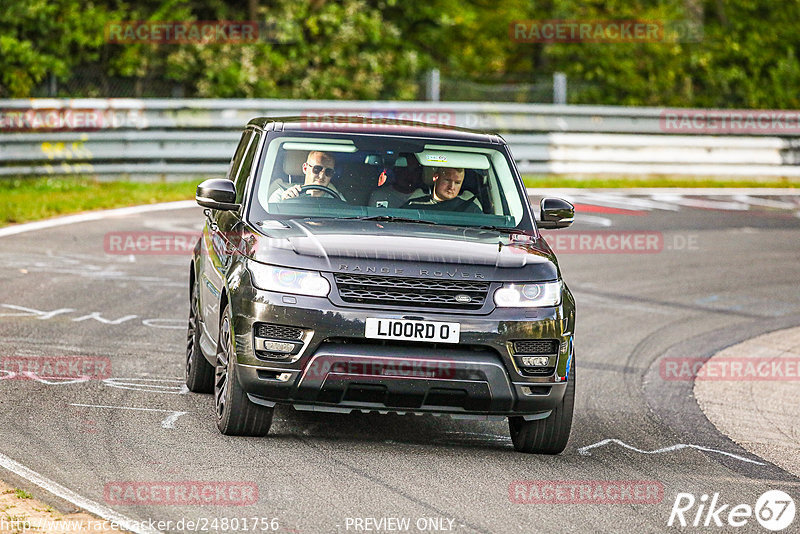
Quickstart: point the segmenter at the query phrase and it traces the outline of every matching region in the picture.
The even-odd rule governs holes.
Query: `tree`
[[[555,71],[568,73],[570,103],[663,106],[798,108],[800,97],[796,89],[800,83],[800,35],[796,30],[800,2],[793,0],[776,9],[768,0],[665,0],[655,3],[638,0],[415,0],[192,0],[6,0],[0,19],[0,97],[30,97],[49,75],[65,81],[79,72],[96,72],[101,82],[80,79],[78,92],[63,91],[63,96],[109,96],[108,80],[119,77],[135,87],[134,96],[149,95],[145,84],[154,81],[180,87],[186,97],[253,97],[349,99],[414,99],[422,96],[422,80],[427,69],[439,67],[445,80],[480,83],[550,79]],[[255,16],[268,30],[257,43],[114,44],[106,41],[104,29],[109,22],[146,20],[169,21],[250,20]],[[649,42],[520,43],[509,37],[509,26],[514,20],[641,20],[658,22],[666,28],[664,40]],[[701,30],[698,40],[681,38],[675,30],[687,27]]]
[[[114,13],[97,7],[94,3],[77,0],[4,0],[3,8],[0,12],[0,96],[8,98],[29,97],[35,86],[43,81],[51,72],[55,77],[66,78],[75,66],[98,58],[98,48],[103,44],[103,28],[106,21],[114,18]]]

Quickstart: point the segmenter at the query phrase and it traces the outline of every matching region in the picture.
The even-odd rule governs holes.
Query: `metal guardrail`
[[[37,99],[33,100],[0,100],[0,176],[39,174],[91,174],[103,177],[148,178],[174,178],[188,175],[218,176],[224,173],[243,125],[254,116],[305,116],[310,122],[327,113],[419,120],[500,132],[508,142],[522,173],[547,174],[666,174],[800,177],[800,131],[784,135],[690,135],[670,133],[665,127],[665,109],[645,108],[486,103],[310,101],[283,100],[235,100]],[[35,131],[21,132],[13,129],[36,127],[36,118],[47,119],[47,115],[81,117],[76,123],[87,131],[51,131],[44,124]],[[724,110],[682,110],[720,120],[732,113]]]

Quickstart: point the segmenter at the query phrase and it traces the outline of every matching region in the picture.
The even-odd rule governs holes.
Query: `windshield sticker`
[[[445,155],[428,154],[426,157],[427,161],[432,162],[438,162],[443,163],[447,162],[447,156]]]

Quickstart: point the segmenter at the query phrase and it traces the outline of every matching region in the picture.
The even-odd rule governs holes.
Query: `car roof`
[[[312,117],[293,116],[289,117],[258,117],[249,121],[247,126],[254,126],[264,130],[288,131],[299,132],[364,134],[417,137],[498,144],[503,143],[502,139],[498,134],[445,125],[403,120],[354,116],[316,115]]]

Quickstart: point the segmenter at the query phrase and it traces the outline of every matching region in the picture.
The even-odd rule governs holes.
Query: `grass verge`
[[[67,214],[86,211],[181,200],[193,199],[199,179],[179,182],[127,182],[123,181],[107,182],[84,178],[67,178],[42,177],[40,178],[0,178],[0,226],[42,219]]]
[[[118,529],[112,529],[112,523],[91,515],[85,512],[74,512],[63,514],[36,498],[25,490],[12,488],[0,481],[0,534],[45,533],[93,534],[116,533],[123,532]]]
[[[638,188],[656,187],[663,188],[669,187],[690,188],[796,188],[800,187],[800,179],[794,178],[779,178],[773,177],[763,178],[729,177],[659,176],[586,176],[542,175],[524,175],[523,179],[526,187],[537,188]]]

